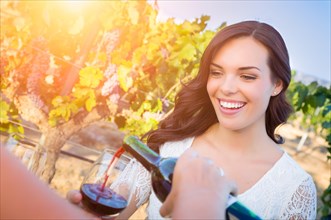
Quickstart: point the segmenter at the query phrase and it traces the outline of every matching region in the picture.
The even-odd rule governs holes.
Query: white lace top
[[[317,206],[316,188],[311,176],[304,171],[285,151],[283,155],[274,165],[256,184],[246,191],[238,196],[239,201],[257,214],[263,219],[316,219],[316,204]],[[161,204],[151,189],[150,175],[141,165],[139,173],[137,191],[139,200],[137,206],[141,205],[149,199],[149,203],[147,207],[147,213],[148,219],[164,219],[160,216],[159,211]],[[165,143],[160,149],[160,155],[163,157],[178,157],[187,149],[191,146],[194,138],[188,138],[181,141]]]

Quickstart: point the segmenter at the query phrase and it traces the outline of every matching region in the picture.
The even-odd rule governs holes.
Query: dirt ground
[[[330,171],[331,163],[326,161],[326,147],[327,145],[324,139],[312,133],[309,134],[307,139],[301,149],[298,152],[297,147],[301,139],[303,132],[295,128],[289,124],[280,127],[279,132],[286,140],[286,141],[283,147],[306,171],[312,175],[316,185],[319,198],[324,189],[328,186],[330,179]],[[84,175],[91,164],[91,163],[65,155],[61,155],[57,163],[57,172],[50,186],[57,191],[60,195],[64,197],[67,191],[73,189],[78,189],[82,180]],[[93,152],[89,149],[84,149],[68,145],[63,149],[69,152],[72,152],[93,160],[97,157],[97,153]],[[130,219],[144,219],[145,215],[144,208],[142,208]],[[319,208],[321,203],[318,199],[318,206]]]

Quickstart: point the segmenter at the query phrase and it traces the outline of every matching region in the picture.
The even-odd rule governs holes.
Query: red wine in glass
[[[80,191],[82,195],[82,202],[84,207],[101,217],[107,218],[118,215],[122,210],[126,208],[132,193],[133,183],[134,179],[128,179],[120,179],[121,174],[127,165],[127,164],[120,160],[120,159],[125,149],[120,148],[113,154],[106,150],[93,165],[89,173],[85,178],[80,188]],[[129,169],[125,172],[130,172],[128,176],[133,176],[135,172],[134,169]],[[125,176],[129,173],[125,173]]]
[[[83,197],[82,202],[85,207],[92,211],[97,213],[101,216],[115,215],[121,212],[128,204],[127,200],[122,196],[118,194],[109,188],[106,188],[102,189],[102,185],[98,184],[83,184],[80,190]]]

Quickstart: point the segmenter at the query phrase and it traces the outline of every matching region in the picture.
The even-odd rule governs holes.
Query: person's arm
[[[188,149],[179,159],[175,167],[172,189],[166,200],[159,211],[162,216],[170,216],[174,219],[225,219],[225,210],[228,197],[231,192],[236,193],[236,188],[235,183],[227,180],[220,168],[219,168],[208,159],[200,157],[197,154],[194,150]]]
[[[78,220],[89,219],[93,218],[87,215],[51,190],[48,186],[27,170],[23,164],[3,147],[1,145],[0,150],[0,164],[1,162],[0,171],[0,218],[3,219],[76,219]]]

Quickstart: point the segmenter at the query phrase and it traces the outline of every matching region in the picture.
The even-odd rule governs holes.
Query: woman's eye
[[[251,75],[242,75],[241,77],[246,80],[254,80],[258,77]]]
[[[222,72],[214,70],[210,70],[210,75],[213,76],[221,76],[222,74]]]

